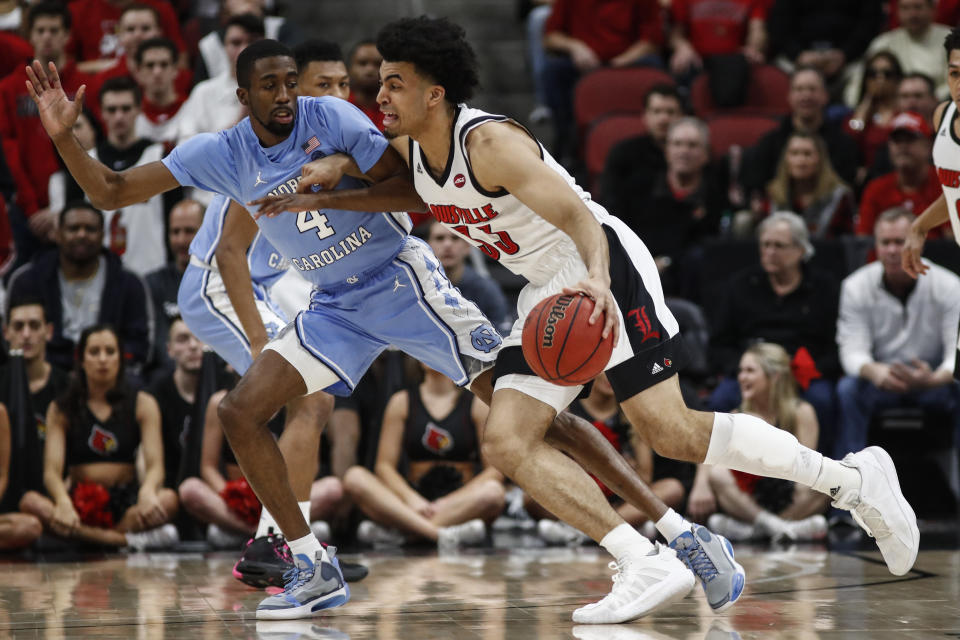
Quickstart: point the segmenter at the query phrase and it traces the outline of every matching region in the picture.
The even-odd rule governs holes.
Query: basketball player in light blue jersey
[[[492,366],[501,338],[474,304],[463,298],[447,279],[426,243],[407,235],[411,225],[407,214],[313,211],[282,219],[262,219],[259,225],[264,236],[315,286],[311,305],[270,342],[220,409],[222,424],[244,474],[287,538],[296,565],[284,593],[265,599],[258,608],[257,618],[297,618],[345,603],[350,597],[337,560],[329,555],[309,529],[287,479],[283,458],[265,423],[288,401],[322,390],[348,395],[376,355],[391,344],[464,386]],[[117,173],[86,155],[70,131],[82,104],[82,89],[74,102],[64,95],[54,64],[46,73],[38,61],[28,72],[34,98],[47,130],[75,178],[94,203],[115,209],[182,185],[204,188],[243,203],[268,194],[295,192],[304,162],[337,152],[352,156],[363,173],[376,181],[404,171],[402,161],[367,118],[355,106],[335,98],[297,98],[297,68],[289,48],[266,39],[248,47],[237,60],[238,97],[252,115],[233,128],[216,134],[201,134],[175,149],[165,160]],[[363,185],[357,177],[340,180],[339,188]]]

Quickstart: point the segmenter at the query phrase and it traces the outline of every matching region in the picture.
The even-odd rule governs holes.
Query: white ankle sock
[[[847,497],[852,489],[858,496],[862,481],[860,474],[857,469],[844,465],[832,459],[824,457],[818,474],[812,488],[835,499]]]
[[[330,561],[326,553],[319,541],[312,533],[296,540],[288,540],[287,543],[291,551],[291,554],[295,556],[301,554],[305,555],[313,561],[314,561],[317,551],[322,551],[323,561]]]
[[[257,530],[254,537],[258,538],[267,536],[271,527],[276,534],[282,532],[273,517],[264,506],[261,511],[261,514]]]
[[[669,542],[671,542],[684,533],[691,530],[691,524],[671,508],[670,507],[660,520],[655,523],[657,529],[664,537]]]
[[[299,501],[298,505],[308,526],[311,522],[310,515],[311,503],[308,499],[307,501]]]
[[[622,523],[606,534],[598,543],[619,561],[628,556],[646,556],[653,547],[652,543],[627,523]]]
[[[821,469],[822,455],[800,444],[794,435],[775,427],[756,417],[742,413],[736,414],[715,413],[715,417],[709,445],[704,464],[716,465],[763,476],[790,480],[812,488]]]

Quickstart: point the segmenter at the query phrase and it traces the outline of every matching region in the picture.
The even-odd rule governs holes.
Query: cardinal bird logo
[[[118,442],[116,436],[111,432],[95,424],[88,439],[88,444],[90,449],[103,456],[111,455],[118,447]]]
[[[424,447],[436,454],[443,454],[453,448],[453,439],[451,434],[446,430],[437,426],[432,421],[427,424],[423,435],[421,441]]]

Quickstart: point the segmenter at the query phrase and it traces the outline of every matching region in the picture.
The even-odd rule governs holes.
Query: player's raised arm
[[[28,93],[37,105],[42,124],[59,152],[71,174],[88,197],[93,205],[103,210],[112,210],[145,200],[152,196],[177,187],[178,183],[169,170],[158,161],[120,172],[114,171],[88,155],[82,148],[72,132],[72,128],[81,111],[85,85],[80,88],[74,100],[68,98],[62,87],[55,64],[51,61],[46,72],[39,61],[35,60],[26,70],[28,78],[26,84]]]
[[[609,248],[602,228],[586,205],[560,175],[541,160],[537,143],[513,124],[501,123],[490,123],[473,130],[467,137],[467,150],[474,175],[483,187],[491,191],[506,189],[530,209],[567,234],[573,241],[588,270],[588,277],[575,287],[591,296],[597,303],[591,318],[591,325],[605,311],[604,338],[612,331],[616,342],[618,331],[616,306],[610,291],[609,260]]]

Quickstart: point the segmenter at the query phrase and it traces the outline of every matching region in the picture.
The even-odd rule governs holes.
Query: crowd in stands
[[[909,223],[942,193],[931,157],[935,106],[947,97],[944,36],[960,22],[960,3],[949,0],[535,0],[524,4],[534,110],[523,124],[551,125],[546,147],[600,202],[637,232],[654,255],[669,303],[684,330],[691,365],[682,380],[686,402],[715,410],[751,412],[826,453],[840,458],[871,443],[871,426],[885,409],[912,407],[936,416],[960,438],[960,391],[953,377],[960,306],[960,254],[948,225],[935,230],[929,273],[914,281],[899,267]],[[42,537],[134,550],[169,547],[182,537],[205,538],[215,547],[238,547],[256,529],[258,505],[225,441],[215,407],[236,376],[193,336],[177,309],[177,290],[212,193],[182,189],[115,211],[98,211],[65,170],[25,88],[26,62],[56,63],[64,90],[84,103],[74,133],[89,154],[117,171],[158,160],[191,136],[232,127],[248,115],[236,98],[235,60],[246,45],[268,36],[297,46],[302,86],[355,103],[378,127],[379,54],[371,39],[334,45],[309,40],[268,0],[179,1],[175,0],[44,0],[0,3],[0,265],[4,346],[0,362],[0,549],[25,549]],[[321,470],[311,491],[310,518],[318,535],[376,544],[416,541],[446,545],[479,543],[498,516],[532,516],[548,544],[578,544],[586,538],[517,491],[479,455],[486,407],[441,375],[389,351],[376,361],[350,398],[338,398],[319,456]],[[661,459],[621,416],[604,376],[570,408],[598,428],[664,500],[732,538],[816,539],[825,536],[828,502],[789,483]],[[450,279],[504,332],[512,326],[517,284],[452,231],[420,215],[415,232],[429,243]],[[655,535],[644,515],[607,492],[626,521]]]

